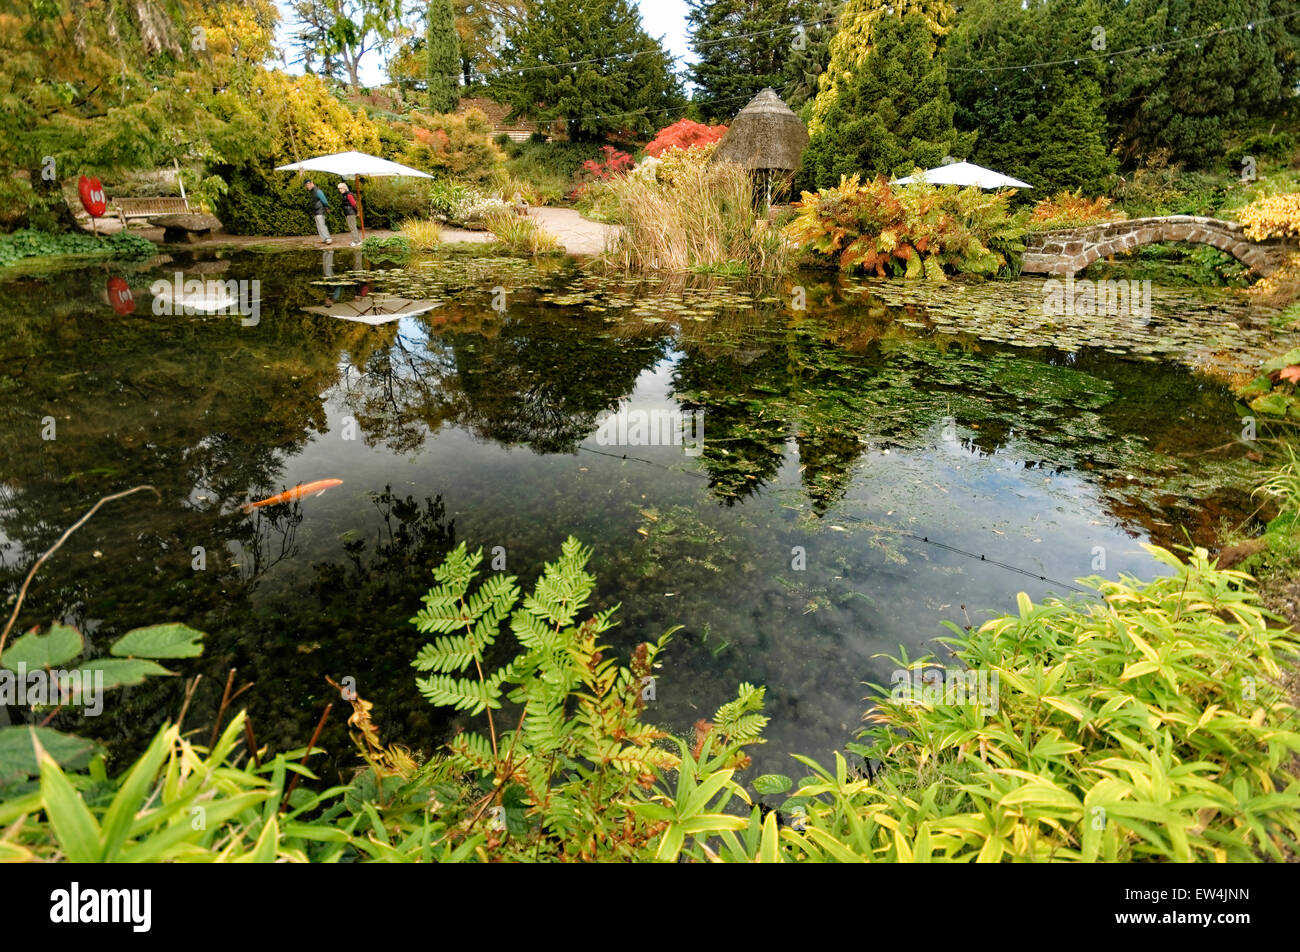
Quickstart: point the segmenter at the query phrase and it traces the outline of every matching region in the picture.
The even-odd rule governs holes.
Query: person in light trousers
[[[346,221],[351,233],[351,246],[358,246],[361,242],[357,227],[358,206],[356,195],[351,192],[346,182],[341,181],[336,184],[344,205],[342,206]]]
[[[326,214],[329,204],[323,191],[311,180],[307,180],[305,184],[311,203],[311,214],[314,219],[322,244],[332,244],[332,238],[326,223]]]

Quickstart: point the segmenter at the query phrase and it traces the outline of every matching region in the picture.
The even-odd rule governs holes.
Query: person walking
[[[311,203],[311,214],[314,219],[318,233],[323,244],[332,244],[332,238],[326,223],[326,214],[329,204],[323,191],[311,180],[307,180],[305,184]]]
[[[357,227],[358,204],[355,194],[351,192],[346,182],[341,181],[336,185],[343,201],[343,210],[347,224],[350,230],[352,238],[350,245],[354,247],[359,246],[361,242]]]

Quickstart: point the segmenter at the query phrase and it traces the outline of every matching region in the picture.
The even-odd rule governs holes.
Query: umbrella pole
[[[353,176],[356,187],[356,191],[358,210],[358,214],[362,237],[364,242],[366,236],[365,231],[363,205],[360,186],[359,175]]]

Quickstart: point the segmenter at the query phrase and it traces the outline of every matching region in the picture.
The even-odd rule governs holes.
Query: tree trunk
[[[28,211],[24,225],[54,231],[78,231],[82,230],[64,196],[58,181],[48,181],[41,177],[41,167],[29,168],[31,186],[37,197],[37,202]]]

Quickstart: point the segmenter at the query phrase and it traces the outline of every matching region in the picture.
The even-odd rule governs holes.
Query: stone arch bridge
[[[1300,251],[1300,247],[1278,241],[1254,242],[1246,238],[1239,223],[1204,217],[1179,215],[1124,220],[1040,233],[1028,236],[1021,272],[1061,276],[1074,275],[1100,258],[1128,251],[1142,245],[1158,242],[1183,242],[1208,244],[1227,252],[1260,276],[1266,276],[1278,268],[1287,254]]]

